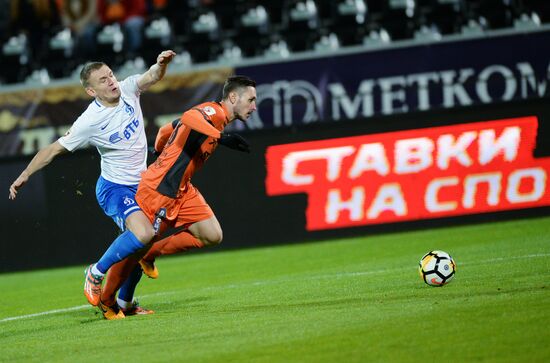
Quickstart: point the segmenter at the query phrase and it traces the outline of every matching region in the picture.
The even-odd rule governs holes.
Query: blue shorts
[[[135,196],[137,189],[137,185],[123,185],[111,182],[100,176],[96,185],[96,196],[100,207],[104,210],[105,214],[112,218],[123,232],[125,229],[125,221],[128,216],[134,212],[141,210],[136,201],[135,200]]]

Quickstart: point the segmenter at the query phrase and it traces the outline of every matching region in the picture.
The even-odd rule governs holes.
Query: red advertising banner
[[[267,170],[266,189],[269,196],[302,193],[308,194],[307,231],[425,219],[546,206],[550,205],[550,196],[547,179],[550,168],[550,158],[533,158],[538,122],[536,117],[517,118],[358,136],[271,146],[266,151]]]

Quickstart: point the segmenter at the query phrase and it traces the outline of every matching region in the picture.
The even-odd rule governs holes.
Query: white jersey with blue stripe
[[[142,112],[139,100],[140,93],[137,81],[140,75],[134,75],[119,83],[121,95],[118,105],[114,107],[105,107],[95,99],[73,124],[65,136],[58,139],[59,143],[68,150],[72,151],[89,146],[95,146],[101,156],[101,176],[107,180],[121,185],[134,185],[139,183],[141,172],[146,169],[147,143]]]

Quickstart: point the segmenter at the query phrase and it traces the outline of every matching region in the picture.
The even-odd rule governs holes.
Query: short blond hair
[[[103,62],[97,62],[93,61],[95,62],[89,62],[84,65],[80,73],[80,81],[83,87],[86,88],[89,86],[89,78],[92,72],[99,69],[104,66],[108,66]]]

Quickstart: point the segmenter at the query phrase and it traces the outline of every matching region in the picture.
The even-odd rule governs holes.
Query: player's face
[[[117,104],[121,94],[118,82],[111,69],[107,66],[103,66],[97,70],[91,72],[88,82],[89,86],[86,90],[89,95],[98,99],[108,105],[112,105]]]
[[[235,117],[245,122],[255,110],[256,112],[256,89],[250,86],[245,88],[239,96],[235,105],[234,110]]]

